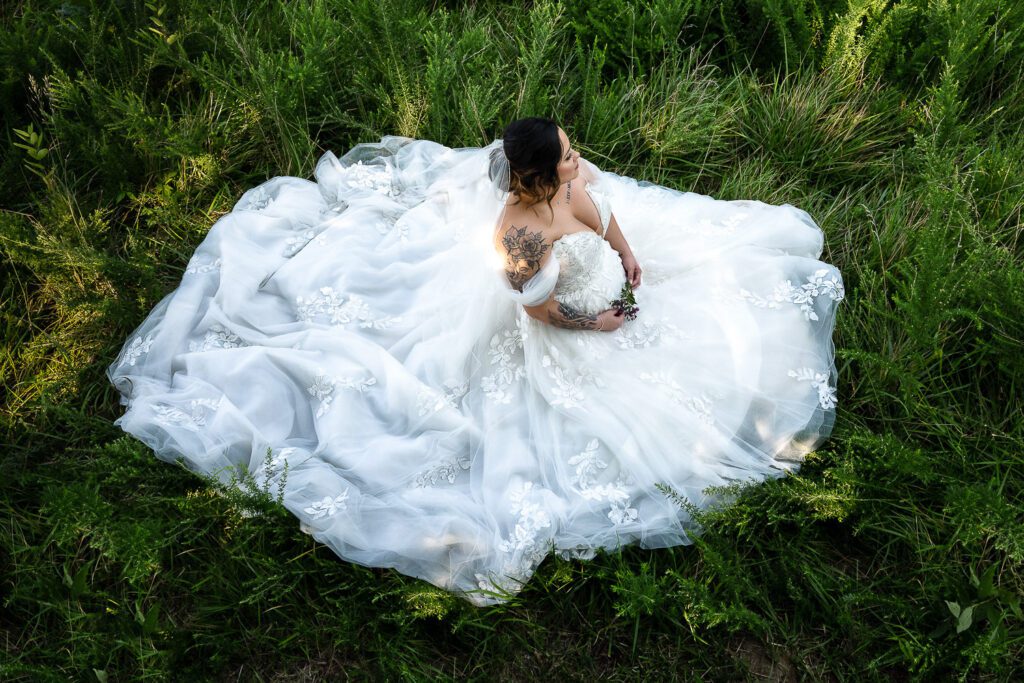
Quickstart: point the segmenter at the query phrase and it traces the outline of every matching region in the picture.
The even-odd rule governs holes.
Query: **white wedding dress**
[[[626,277],[618,253],[595,231],[575,232],[555,242],[552,256],[521,294],[509,287],[491,239],[501,206],[486,175],[488,147],[451,149],[430,141],[387,136],[379,143],[358,145],[340,159],[328,151],[316,166],[315,181],[278,176],[246,192],[230,213],[218,219],[191,259],[178,287],[163,299],[128,339],[107,373],[128,409],[115,423],[151,447],[157,456],[227,480],[246,471],[278,493],[305,530],[346,560],[373,567],[391,567],[485,605],[519,591],[548,553],[578,559],[634,542],[648,549],[685,544],[700,530],[680,500],[705,508],[728,501],[705,487],[783,476],[831,433],[836,402],[833,329],[844,286],[838,269],[820,260],[824,234],[804,210],[754,201],[724,201],[595,170],[598,179],[587,188],[606,230],[612,211],[643,272],[638,316],[613,332],[571,331],[533,320],[520,304],[550,295],[588,313],[602,311],[617,297]]]

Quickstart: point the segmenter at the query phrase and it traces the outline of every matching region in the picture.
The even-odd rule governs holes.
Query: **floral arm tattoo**
[[[541,232],[533,232],[527,233],[527,226],[518,227],[513,225],[509,231],[502,237],[502,243],[507,253],[505,269],[506,275],[511,285],[521,292],[524,284],[539,270],[542,257],[549,250],[549,245],[545,243]]]
[[[558,308],[557,312],[549,312],[548,317],[549,323],[556,327],[575,330],[589,330],[596,329],[597,325],[597,315],[584,313],[562,302],[558,302]]]
[[[542,257],[550,247],[543,239],[542,232],[527,232],[527,226],[518,227],[513,225],[509,231],[502,237],[502,243],[507,253],[505,268],[506,275],[509,281],[518,291],[522,291],[522,286],[539,270]],[[551,325],[565,329],[580,330],[597,329],[597,315],[584,313],[562,302],[558,302],[558,311],[548,311],[548,321]]]

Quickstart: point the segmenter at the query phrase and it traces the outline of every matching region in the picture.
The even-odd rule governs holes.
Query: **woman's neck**
[[[517,202],[530,207],[545,203],[547,198],[521,191],[519,192],[513,192],[512,195],[516,198]]]

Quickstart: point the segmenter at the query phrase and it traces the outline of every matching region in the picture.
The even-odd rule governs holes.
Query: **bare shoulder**
[[[540,270],[546,256],[552,247],[545,232],[537,226],[532,226],[528,218],[515,212],[509,212],[496,232],[494,245],[503,260],[506,276],[511,286],[519,291]]]

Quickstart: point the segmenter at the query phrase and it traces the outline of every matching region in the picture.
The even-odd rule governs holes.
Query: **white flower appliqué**
[[[398,191],[393,186],[391,172],[386,166],[365,164],[360,160],[345,169],[345,182],[352,188],[363,188],[391,196],[398,196]]]
[[[239,207],[240,209],[257,211],[265,209],[272,200],[265,188],[261,185],[251,190],[243,205]]]
[[[669,374],[660,371],[655,373],[640,373],[639,377],[643,380],[661,387],[668,393],[673,403],[685,406],[695,413],[700,420],[708,425],[714,424],[714,419],[712,408],[715,399],[720,397],[712,392],[704,392],[699,396],[690,396],[685,393],[682,388]]]
[[[628,507],[628,503],[622,503],[614,502],[608,514],[609,519],[616,525],[622,525],[631,522],[637,521],[638,515],[636,508]]]
[[[327,376],[323,368],[318,367],[316,376],[312,384],[307,388],[307,392],[313,397],[320,401],[320,405],[316,413],[316,417],[321,417],[326,413],[335,397],[334,392],[336,387],[352,389],[362,393],[369,387],[376,384],[376,378],[372,377],[360,380],[349,378],[337,378]]]
[[[435,486],[442,481],[454,483],[460,471],[470,469],[470,459],[464,454],[454,454],[440,463],[420,473],[415,479],[414,486],[418,488],[423,488],[429,485]]]
[[[492,373],[481,378],[481,386],[486,396],[496,402],[506,404],[511,401],[512,395],[510,388],[512,384],[525,377],[524,361],[522,360],[523,336],[518,329],[506,329],[499,333],[495,333],[490,340],[489,359],[493,369]]]
[[[409,223],[400,212],[396,212],[384,210],[381,216],[383,220],[379,221],[376,225],[378,232],[383,235],[393,232],[398,234],[400,241],[407,242],[409,238],[410,228]]]
[[[719,220],[714,220],[706,218],[701,219],[689,230],[694,234],[701,237],[711,237],[731,234],[735,232],[738,227],[749,215],[747,212],[738,212]]]
[[[154,404],[155,421],[167,427],[182,427],[191,431],[198,431],[200,427],[205,426],[208,416],[204,409],[209,409],[211,413],[217,411],[224,396],[217,399],[191,399],[189,405],[191,414],[174,406],[158,404]]]
[[[660,321],[640,321],[636,324],[621,327],[616,334],[615,338],[621,348],[645,348],[656,344],[662,340],[670,338],[692,338],[691,334],[682,331],[676,326],[663,317]]]
[[[447,408],[458,409],[460,400],[468,391],[468,382],[458,383],[450,380],[445,382],[445,389],[443,395],[431,387],[424,385],[420,390],[417,396],[417,410],[420,417]]]
[[[289,257],[293,256],[306,246],[313,240],[320,246],[327,246],[327,241],[322,233],[317,233],[314,229],[310,228],[287,238],[285,247],[282,252],[282,256]]]
[[[153,333],[148,333],[144,341],[141,337],[136,337],[130,344],[126,350],[122,363],[127,365],[134,366],[136,362],[141,356],[149,351],[154,341]]]
[[[203,264],[199,263],[197,257],[193,257],[185,271],[186,274],[206,273],[218,270],[222,267],[222,259],[219,257],[209,263]]]
[[[812,368],[804,367],[793,370],[789,370],[787,375],[800,381],[809,381],[818,392],[819,404],[822,408],[827,409],[834,408],[837,403],[836,389],[832,387],[828,384],[828,375],[824,373],[814,371]]]
[[[548,369],[549,376],[553,379],[556,385],[552,390],[555,398],[551,401],[551,405],[562,405],[567,408],[578,407],[580,403],[586,399],[586,394],[583,389],[583,383],[588,382],[598,387],[606,387],[604,380],[588,368],[582,368],[572,374],[558,363],[561,354],[556,347],[550,347],[551,355],[544,354],[541,361],[542,366]]]
[[[559,274],[554,291],[554,298],[560,303],[582,310],[586,310],[588,300],[605,298],[611,292],[619,291],[622,280],[621,262],[609,243],[592,230],[582,230],[565,235],[554,242],[552,248],[552,258],[557,258],[560,266]],[[613,257],[617,266],[610,266]]]
[[[841,301],[845,294],[841,280],[834,276],[827,279],[828,269],[818,269],[806,278],[807,282],[798,287],[794,286],[791,280],[787,280],[775,286],[773,293],[766,297],[752,293],[744,288],[740,289],[738,297],[762,308],[777,309],[784,303],[790,303],[798,305],[806,320],[815,321],[820,318],[814,310],[815,299],[819,296],[827,296],[834,301]]]
[[[597,453],[599,445],[599,440],[595,438],[589,442],[583,451],[569,459],[568,463],[576,468],[576,475],[572,482],[582,489],[586,489],[591,485],[599,470],[607,468],[607,463],[598,457]]]
[[[245,342],[238,336],[225,327],[218,323],[213,323],[209,329],[205,332],[204,339],[200,342],[190,341],[188,345],[189,351],[206,351],[212,349],[216,349],[237,348],[249,346],[249,344]]]
[[[542,560],[544,552],[537,538],[539,531],[551,527],[551,520],[549,514],[540,508],[538,504],[527,499],[532,495],[533,482],[524,482],[522,486],[510,494],[510,512],[519,515],[514,529],[510,535],[498,545],[499,549],[505,552],[523,551],[530,556],[530,561],[535,563],[538,555]]]
[[[349,489],[347,489],[337,497],[326,496],[319,501],[314,502],[310,507],[304,508],[304,511],[315,519],[333,516],[337,511],[347,509],[347,501],[349,494]]]
[[[401,316],[372,317],[369,307],[362,299],[354,295],[346,297],[329,286],[319,288],[318,293],[310,297],[297,296],[296,300],[299,319],[310,322],[319,314],[327,315],[332,325],[346,324],[356,321],[361,328],[383,329],[401,321]]]
[[[596,484],[596,478],[600,471],[607,468],[608,464],[597,455],[600,441],[596,438],[592,438],[581,452],[569,459],[568,463],[576,468],[576,473],[571,482],[579,489],[581,495],[588,500],[603,501],[612,503],[607,516],[617,526],[637,519],[637,510],[629,505],[630,497],[626,487],[627,481],[620,476],[616,481],[603,484]]]

